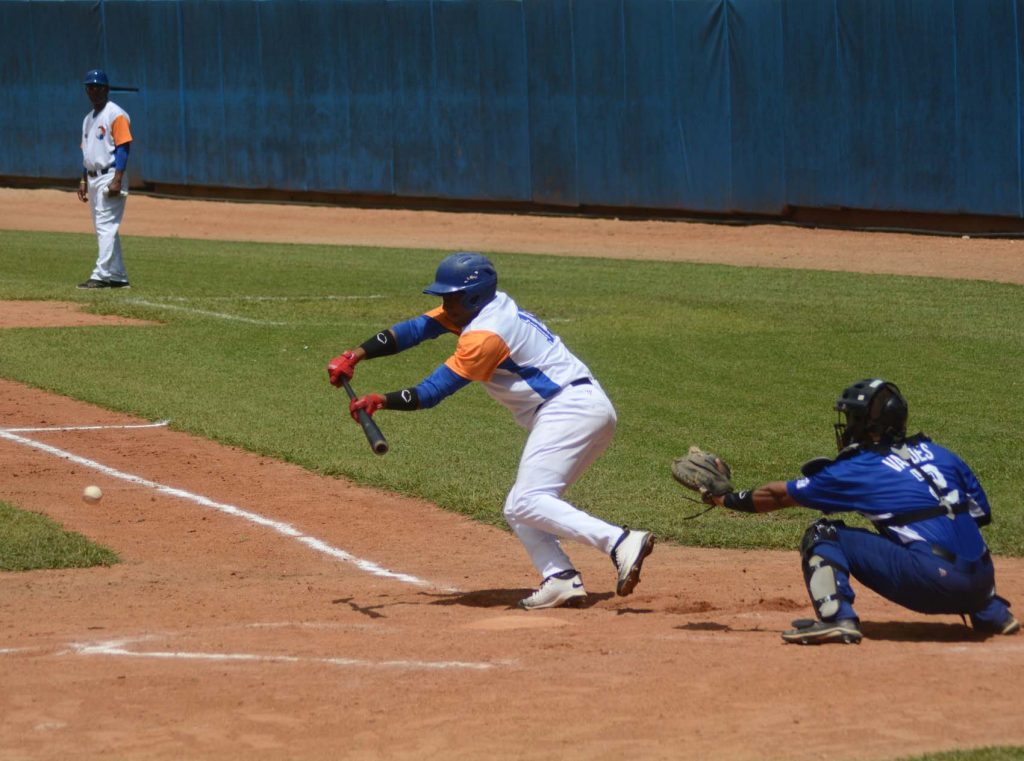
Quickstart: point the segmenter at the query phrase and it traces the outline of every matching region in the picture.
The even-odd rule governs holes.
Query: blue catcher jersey
[[[892,451],[861,449],[840,457],[813,475],[786,482],[788,494],[801,505],[828,513],[855,511],[876,523],[904,513],[936,507],[944,494],[954,503],[970,502],[970,511],[954,516],[942,515],[903,525],[880,527],[880,532],[904,542],[923,541],[939,545],[966,560],[976,560],[987,549],[978,526],[990,520],[990,507],[986,496],[974,473],[957,455],[920,434],[906,441],[912,465]],[[928,483],[928,478],[939,488],[939,493]]]

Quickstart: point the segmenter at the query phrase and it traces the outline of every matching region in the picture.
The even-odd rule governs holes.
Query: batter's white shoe
[[[526,610],[542,609],[560,607],[574,607],[579,605],[587,598],[580,573],[574,570],[568,570],[546,578],[535,592],[518,603],[519,607]]]
[[[621,596],[629,595],[640,581],[641,568],[645,558],[653,551],[655,539],[651,532],[643,531],[634,531],[624,528],[624,532],[612,550],[611,557],[618,571],[617,594]]]

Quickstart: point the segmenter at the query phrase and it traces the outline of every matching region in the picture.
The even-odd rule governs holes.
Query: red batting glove
[[[384,408],[386,401],[384,396],[377,394],[369,394],[350,401],[349,407],[352,418],[357,422],[359,421],[358,413],[361,409],[371,416],[377,411]]]
[[[360,360],[352,351],[347,351],[342,354],[332,359],[329,363],[327,367],[330,383],[339,388],[342,384],[342,380],[351,381],[353,377],[355,366]]]

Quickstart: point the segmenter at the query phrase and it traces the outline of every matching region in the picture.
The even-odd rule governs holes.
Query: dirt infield
[[[572,550],[593,599],[586,609],[523,613],[511,607],[536,581],[524,553],[512,535],[413,500],[358,487],[173,430],[0,379],[0,499],[45,514],[117,551],[125,562],[110,569],[0,574],[0,759],[228,759],[889,759],[910,753],[1024,742],[1018,695],[1024,676],[1024,636],[975,640],[955,617],[918,617],[862,589],[858,602],[867,640],[859,647],[801,648],[782,644],[777,632],[808,611],[796,552],[713,551],[658,545],[633,596],[616,598],[611,560],[579,546]],[[1020,243],[773,228],[336,210],[169,201],[136,197],[128,203],[125,234],[167,234],[196,237],[204,230],[226,237],[301,240],[303,228],[332,242],[586,254],[837,268],[844,258],[861,269],[1024,282]],[[0,229],[89,229],[88,213],[70,194],[54,191],[0,191]],[[997,558],[1000,591],[1019,605],[1024,598],[1024,559]],[[19,326],[53,325],[52,303],[37,312],[0,304],[0,325],[13,326],[12,307],[22,310]],[[89,506],[78,495],[91,482],[105,489],[103,501]],[[819,246],[830,252],[821,263],[810,257]]]

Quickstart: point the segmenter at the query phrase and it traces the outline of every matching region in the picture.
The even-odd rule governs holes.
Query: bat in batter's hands
[[[384,436],[372,418],[372,414],[383,407],[384,403],[383,396],[372,394],[362,397],[357,397],[348,380],[341,376],[339,380],[350,399],[349,411],[351,416],[360,424],[374,453],[382,455],[388,452],[389,446]]]

